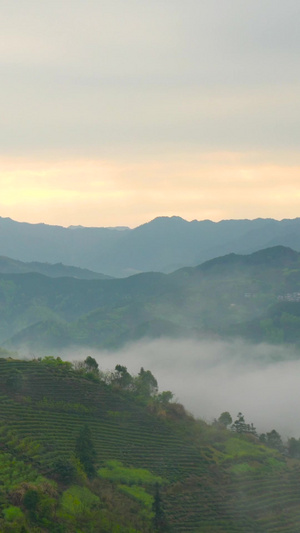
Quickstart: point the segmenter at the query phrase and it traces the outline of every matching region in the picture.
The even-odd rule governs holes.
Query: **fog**
[[[118,363],[126,366],[130,374],[137,374],[142,366],[153,373],[158,381],[160,390],[171,390],[174,394],[175,399],[184,405],[189,412],[209,422],[216,418],[224,411],[229,411],[234,419],[240,410],[244,415],[247,423],[253,422],[259,432],[265,432],[275,428],[284,437],[300,437],[300,418],[297,413],[300,402],[300,360],[297,360],[297,353],[290,347],[281,347],[264,344],[252,345],[239,341],[230,342],[163,339],[135,342],[115,352],[76,348],[62,353],[62,358],[70,361],[84,359],[89,355],[93,356],[97,361],[101,370],[112,370]]]

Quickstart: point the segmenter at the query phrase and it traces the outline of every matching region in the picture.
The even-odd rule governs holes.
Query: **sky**
[[[271,217],[278,219],[299,217],[300,185],[300,68],[299,0],[125,0],[0,0],[0,92],[1,104],[0,153],[0,216],[22,221],[64,225],[107,226],[125,225],[135,227],[158,216],[178,215],[188,220]]]

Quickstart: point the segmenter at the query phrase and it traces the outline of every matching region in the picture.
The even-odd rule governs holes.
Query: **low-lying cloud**
[[[112,370],[118,363],[127,366],[129,373],[137,374],[142,366],[152,372],[158,381],[160,390],[171,390],[178,401],[197,417],[210,421],[219,416],[224,411],[229,411],[234,418],[240,410],[244,415],[247,423],[253,422],[259,432],[266,432],[274,428],[286,437],[300,437],[300,420],[298,413],[300,398],[299,378],[300,374],[300,360],[295,350],[290,347],[281,347],[264,344],[252,345],[239,341],[230,342],[216,341],[176,340],[163,339],[137,342],[113,352],[76,348],[61,355],[66,360],[85,359],[88,354],[96,358],[101,370]]]

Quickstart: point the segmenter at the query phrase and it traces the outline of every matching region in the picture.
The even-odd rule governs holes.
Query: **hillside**
[[[33,273],[33,272],[45,275],[51,277],[73,277],[79,279],[111,279],[111,277],[100,273],[89,271],[91,270],[76,267],[63,265],[62,263],[53,264],[34,262],[27,263],[6,257],[0,255],[0,273],[16,274],[23,273]]]
[[[100,373],[92,363],[78,366],[49,357],[42,360],[25,361],[0,358],[0,381],[1,391],[0,414],[1,423],[0,476],[0,526],[2,532],[55,532],[66,533],[103,531],[131,533],[156,531],[234,533],[298,533],[300,526],[299,498],[300,474],[300,460],[287,458],[275,449],[263,445],[253,434],[228,431],[220,423],[210,426],[187,415],[181,405],[171,403],[168,393],[157,395],[155,379],[148,371],[142,371],[133,379],[122,366],[110,376]],[[82,455],[86,441],[95,453]]]
[[[299,311],[300,305],[300,254],[286,247],[279,246],[256,252],[247,256],[231,254],[207,262],[197,267],[184,268],[170,274],[152,273],[139,274],[128,278],[107,280],[82,280],[71,278],[52,279],[38,274],[9,275],[0,273],[0,342],[17,349],[24,347],[30,350],[40,352],[54,351],[72,345],[114,348],[132,340],[144,338],[195,336],[243,336],[255,342],[290,342],[300,345]]]
[[[139,272],[156,271],[168,273],[185,266],[195,266],[210,259],[233,252],[239,254],[249,254],[260,249],[280,245],[288,246],[300,252],[300,219],[278,221],[273,219],[239,220],[224,220],[216,223],[208,220],[200,221],[194,220],[189,222],[179,217],[159,217],[134,229],[124,228],[96,228],[51,226],[44,224],[32,224],[16,222],[8,218],[0,218],[0,251],[2,255],[27,262],[62,263],[117,277],[128,276]]]

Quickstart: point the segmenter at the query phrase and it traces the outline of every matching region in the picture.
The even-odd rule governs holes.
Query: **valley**
[[[133,533],[162,532],[235,533],[296,533],[299,529],[300,442],[297,423],[293,422],[295,391],[285,403],[281,377],[293,388],[300,357],[300,253],[282,244],[245,254],[231,253],[208,260],[196,266],[186,266],[170,272],[143,272],[126,277],[112,278],[82,268],[0,258],[0,421],[1,446],[0,461],[0,527],[3,532],[70,533],[114,532]],[[251,423],[238,410],[240,405],[257,417],[258,429]],[[159,390],[153,369],[166,384],[173,383],[175,389]],[[191,405],[192,415],[178,400],[177,393]],[[268,388],[274,396],[272,412],[268,406]],[[232,414],[220,411],[226,403]],[[136,367],[136,375],[126,366],[130,364]]]
[[[59,350],[72,346],[84,346],[96,348],[115,349],[127,343],[145,338],[216,337],[224,339],[243,338],[251,342],[288,343],[298,346],[300,338],[300,304],[298,296],[300,289],[300,254],[282,245],[245,255],[230,254],[204,263],[196,267],[187,267],[168,274],[150,272],[119,279],[99,280],[87,280],[73,278],[51,278],[34,272],[25,274],[0,274],[0,343],[12,349],[26,348],[34,352],[59,354]]]

